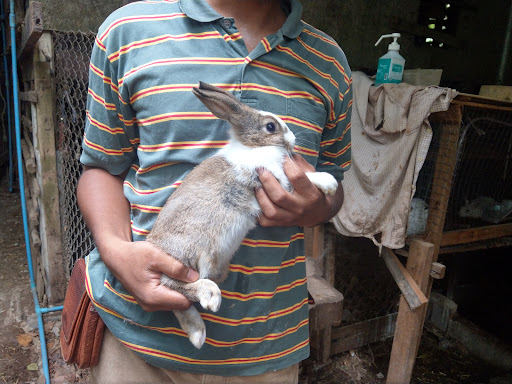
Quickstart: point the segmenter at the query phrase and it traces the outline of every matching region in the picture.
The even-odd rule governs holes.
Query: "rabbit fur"
[[[278,116],[248,107],[231,94],[214,86],[202,82],[192,91],[214,115],[231,123],[230,140],[225,147],[193,169],[167,201],[158,216],[147,240],[199,273],[199,280],[192,283],[184,283],[162,274],[161,283],[166,286],[181,293],[193,302],[199,302],[202,307],[215,312],[219,309],[221,302],[221,292],[216,283],[222,282],[227,276],[230,260],[249,230],[255,227],[260,210],[253,190],[261,185],[258,176],[258,169],[268,169],[285,189],[291,192],[291,186],[283,170],[284,159],[294,150],[295,136],[287,126]],[[173,310],[183,330],[188,334],[191,344],[200,349],[206,338],[205,325],[197,309],[193,305],[186,311]],[[339,185],[331,174],[319,172],[306,173],[314,184],[326,194],[333,195]]]

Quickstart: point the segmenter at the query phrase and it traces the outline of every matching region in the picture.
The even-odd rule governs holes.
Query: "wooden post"
[[[391,384],[402,384],[409,383],[410,381],[421,337],[427,306],[425,305],[419,307],[415,310],[410,309],[403,295],[401,295],[392,349],[386,383]],[[422,240],[416,239],[411,242],[406,268],[423,293],[427,292],[429,284],[434,247],[433,245]]]
[[[37,174],[41,192],[40,199],[40,232],[42,244],[42,265],[47,277],[46,293],[49,304],[56,304],[63,301],[67,282],[63,262],[59,204],[59,195],[56,165],[55,136],[55,90],[53,60],[53,42],[49,32],[44,32],[36,44],[33,57],[34,79],[34,89],[37,96],[37,103],[32,106],[32,120],[35,120],[33,136],[37,162]]]
[[[445,220],[457,158],[458,143],[462,117],[462,106],[452,103],[448,111],[437,113],[435,117],[439,121],[443,122],[441,129],[440,146],[435,165],[433,184],[429,206],[429,213],[425,232],[424,241],[418,240],[412,240],[406,268],[428,299],[432,285],[432,279],[430,275],[432,268],[432,263],[437,261],[443,234]],[[401,296],[387,379],[387,384],[402,384],[410,382],[426,314],[426,305],[412,312],[402,296]]]

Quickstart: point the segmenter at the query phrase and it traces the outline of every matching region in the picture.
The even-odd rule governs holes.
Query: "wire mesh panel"
[[[88,88],[88,72],[90,56],[94,41],[95,35],[78,32],[53,32],[56,87],[56,104],[57,122],[56,133],[57,165],[59,189],[64,261],[70,272],[76,260],[87,255],[94,247],[92,237],[84,222],[78,207],[76,196],[76,190],[81,170],[81,166],[79,160],[86,116],[86,103]]]
[[[484,106],[478,107],[464,106],[458,144],[456,150],[457,161],[452,180],[451,192],[445,219],[444,231],[459,230],[506,223],[512,221],[512,111],[502,110]],[[418,178],[416,192],[411,209],[411,214],[416,206],[421,206],[422,212],[421,218],[426,222],[428,212],[434,172],[444,121],[433,121],[432,126],[434,134],[427,158]],[[415,215],[409,219],[416,219],[419,215]]]
[[[341,327],[397,312],[400,292],[383,260],[379,255],[378,249],[371,240],[364,238],[354,238],[342,236],[336,236],[336,248],[341,253],[336,260],[336,288],[344,294],[343,313]]]
[[[464,111],[457,158],[458,161],[448,208],[445,230],[462,229],[495,224],[501,224],[512,220],[512,112],[492,109],[465,107]]]

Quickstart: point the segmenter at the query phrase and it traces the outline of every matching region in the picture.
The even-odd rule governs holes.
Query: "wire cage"
[[[78,207],[76,195],[76,190],[81,170],[81,165],[79,160],[86,116],[86,104],[88,89],[88,72],[90,57],[95,37],[94,33],[68,32],[53,31],[52,35],[54,46],[56,97],[57,130],[56,135],[57,169],[58,175],[62,237],[62,246],[64,262],[70,272],[76,260],[87,255],[94,247],[91,233],[87,228]]]
[[[512,222],[512,110],[492,108],[492,105],[470,106],[465,105],[463,109],[458,141],[453,148],[456,153],[455,169],[451,178],[451,191],[445,216],[444,231],[463,230]],[[432,125],[434,134],[427,158],[418,178],[416,192],[413,203],[420,203],[425,212],[420,218],[426,222],[431,199],[434,171],[441,140],[441,132],[446,123],[441,120],[433,120]],[[410,217],[410,221],[418,217]]]

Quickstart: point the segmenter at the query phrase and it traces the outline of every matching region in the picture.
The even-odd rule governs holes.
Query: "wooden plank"
[[[401,292],[410,309],[414,311],[427,303],[428,301],[424,294],[417,285],[416,283],[408,272],[403,266],[391,249],[383,247],[382,257]]]
[[[507,224],[501,224],[469,229],[444,232],[441,241],[441,246],[447,246],[463,244],[509,236],[512,236],[512,222]]]
[[[38,41],[33,57],[34,79],[34,89],[37,94],[38,104],[32,104],[32,119],[34,123],[34,139],[38,169],[38,181],[41,188],[40,207],[40,232],[42,244],[42,260],[43,270],[48,273],[46,291],[49,304],[61,303],[64,298],[67,283],[63,260],[62,247],[59,202],[59,194],[56,165],[55,136],[55,87],[53,75],[53,52],[52,39],[49,32],[45,32]]]
[[[397,312],[387,315],[367,320],[357,323],[337,328],[332,328],[332,336],[331,353],[332,355],[361,347],[371,343],[381,341],[393,337],[395,330],[395,324],[397,316]]]
[[[402,384],[410,382],[415,361],[420,341],[427,308],[426,304],[414,311],[410,310],[404,297],[405,296],[401,296],[396,324],[395,334],[392,348],[388,372],[386,380],[386,384]],[[434,245],[422,240],[412,240],[406,267],[406,268],[417,283],[419,288],[425,293],[429,290],[431,265],[432,265],[434,252]]]
[[[36,95],[35,91],[28,91],[26,92],[19,92],[20,100],[24,101],[29,102],[37,103],[37,93]]]
[[[316,225],[313,229],[312,252],[312,257],[315,259],[320,259],[324,254],[324,242],[325,228],[324,224]]]
[[[307,282],[308,291],[314,300],[314,304],[309,304],[309,325],[311,341],[311,356],[316,360],[320,362],[327,362],[330,356],[331,348],[331,333],[332,327],[340,325],[343,308],[343,295],[329,284],[326,280],[316,275],[308,275]]]
[[[445,277],[446,267],[446,266],[442,264],[437,262],[433,262],[431,267],[430,276],[435,279],[442,279]]]
[[[482,85],[479,92],[479,96],[483,96],[488,98],[508,101],[512,101],[512,86],[496,85]]]
[[[512,237],[504,237],[500,238],[492,239],[489,240],[478,242],[466,244],[462,244],[455,246],[450,246],[444,247],[440,249],[440,254],[446,254],[459,253],[464,252],[464,253],[476,251],[484,249],[490,249],[504,247],[508,247],[512,246]]]
[[[22,30],[22,34],[18,52],[18,60],[29,54],[32,50],[42,34],[44,29],[43,25],[42,10],[41,2],[35,1],[31,1],[25,15],[25,22]]]
[[[424,240],[434,244],[434,261],[437,261],[442,238],[449,198],[451,193],[453,177],[457,160],[457,156],[459,136],[462,118],[462,106],[451,104],[448,111],[437,114],[443,121],[441,129],[440,145],[435,164],[432,189],[429,204],[429,214],[424,235]]]

